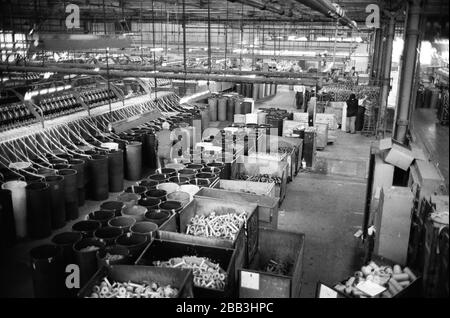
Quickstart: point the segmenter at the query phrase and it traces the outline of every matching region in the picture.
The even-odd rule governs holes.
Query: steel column
[[[395,16],[393,13],[389,13],[389,19],[388,34],[386,39],[384,56],[382,70],[382,80],[383,86],[382,86],[380,106],[378,117],[378,130],[377,134],[381,134],[383,138],[385,133],[386,127],[386,109],[387,109],[389,93],[391,88],[391,78],[392,58],[393,44],[395,33]]]
[[[422,0],[414,0],[409,2],[405,39],[405,44],[403,52],[401,72],[401,79],[399,87],[399,94],[394,131],[395,132],[394,137],[398,142],[406,143],[406,137],[409,125],[409,118],[411,103],[411,95],[413,87],[416,61],[418,55],[417,50],[419,42],[419,36],[420,32],[419,28],[420,24],[421,8]]]

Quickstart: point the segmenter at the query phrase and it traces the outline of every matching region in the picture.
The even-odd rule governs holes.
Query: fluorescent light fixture
[[[165,49],[161,48],[151,48],[150,51],[153,52],[161,52]]]
[[[49,72],[45,72],[47,73],[44,73],[43,78],[46,79],[50,78],[54,73]]]
[[[99,72],[100,70],[100,68],[95,68],[94,71]]]

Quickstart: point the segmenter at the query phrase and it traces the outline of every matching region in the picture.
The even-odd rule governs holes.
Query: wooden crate
[[[112,285],[113,282],[131,282],[140,284],[146,281],[151,282],[155,282],[161,286],[165,286],[169,285],[179,290],[177,298],[191,298],[194,296],[193,287],[193,274],[191,270],[171,268],[162,268],[151,266],[119,265],[113,265],[109,266],[104,266],[97,271],[96,273],[78,293],[78,297],[81,298],[89,297],[91,295],[93,287],[100,284],[103,280],[106,277]]]
[[[283,163],[275,161],[266,160],[260,159],[253,159],[249,160],[248,157],[240,156],[237,161],[237,165],[233,175],[232,174],[232,179],[238,179],[239,175],[246,175],[251,176],[262,175],[266,174],[271,176],[275,176],[281,178],[281,184],[276,184],[275,189],[275,194],[280,200],[279,206],[281,205],[286,195],[287,177],[286,168],[288,163]]]
[[[232,202],[228,201],[202,197],[195,197],[183,210],[178,213],[180,227],[176,232],[180,235],[171,235],[179,240],[207,246],[218,246],[223,248],[236,249],[237,252],[235,260],[237,265],[244,265],[248,263],[248,252],[254,250],[258,239],[258,215],[257,211],[258,207],[257,203]],[[188,224],[195,215],[209,215],[212,211],[216,211],[216,215],[221,214],[229,213],[228,209],[232,209],[236,211],[244,210],[247,214],[247,224],[242,225],[237,236],[233,241],[229,240],[216,238],[198,237],[186,234]],[[165,234],[160,231],[160,237],[166,237],[172,234]]]
[[[258,223],[265,227],[276,229],[278,222],[278,205],[279,199],[271,197],[247,193],[227,191],[227,190],[214,189],[202,188],[196,195],[196,197],[203,197],[220,199],[228,201],[239,202],[248,203],[246,202],[254,203],[258,205]],[[249,261],[251,261],[253,254],[249,252]]]
[[[224,290],[220,290],[202,287],[194,286],[194,298],[234,298],[236,294],[235,266],[236,250],[219,247],[201,245],[190,242],[185,242],[155,239],[143,252],[136,262],[137,265],[152,265],[156,261],[167,261],[172,258],[187,256],[191,256],[204,257],[215,263],[218,263],[223,270],[227,272],[227,281]]]
[[[264,228],[259,228],[260,234],[258,248],[258,252],[252,263],[246,268],[239,270],[239,298],[299,298],[301,289],[301,279],[303,268],[303,259],[305,235],[301,234]],[[270,260],[275,260],[290,263],[291,267],[288,275],[278,275],[266,272],[266,266]]]
[[[235,192],[252,193],[257,195],[261,195],[271,197],[275,197],[275,183],[265,183],[255,182],[240,180],[226,180],[220,179],[211,186],[211,188],[220,189]]]
[[[316,136],[316,149],[324,150],[328,143],[328,124],[315,123],[317,124],[315,126],[317,135]]]

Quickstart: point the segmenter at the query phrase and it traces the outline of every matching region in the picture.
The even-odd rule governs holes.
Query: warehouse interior
[[[449,43],[448,0],[100,0],[6,0],[1,2],[0,58],[0,298],[421,298],[447,298],[449,294],[448,272],[449,208],[449,130],[448,117]]]

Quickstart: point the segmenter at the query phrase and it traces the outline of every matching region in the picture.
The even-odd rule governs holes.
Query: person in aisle
[[[358,110],[358,99],[357,99],[355,94],[352,93],[346,103],[347,103],[347,112],[346,125],[347,133],[355,134],[356,132],[356,128],[355,126],[356,122],[356,118]]]
[[[157,144],[157,152],[159,168],[164,168],[172,159],[172,148],[177,139],[174,133],[170,129],[170,125],[167,121],[162,124],[162,129],[156,134]]]
[[[312,94],[310,100],[307,107],[308,119],[309,127],[314,126],[314,115],[317,103],[317,98],[315,94],[315,92],[313,89]]]

